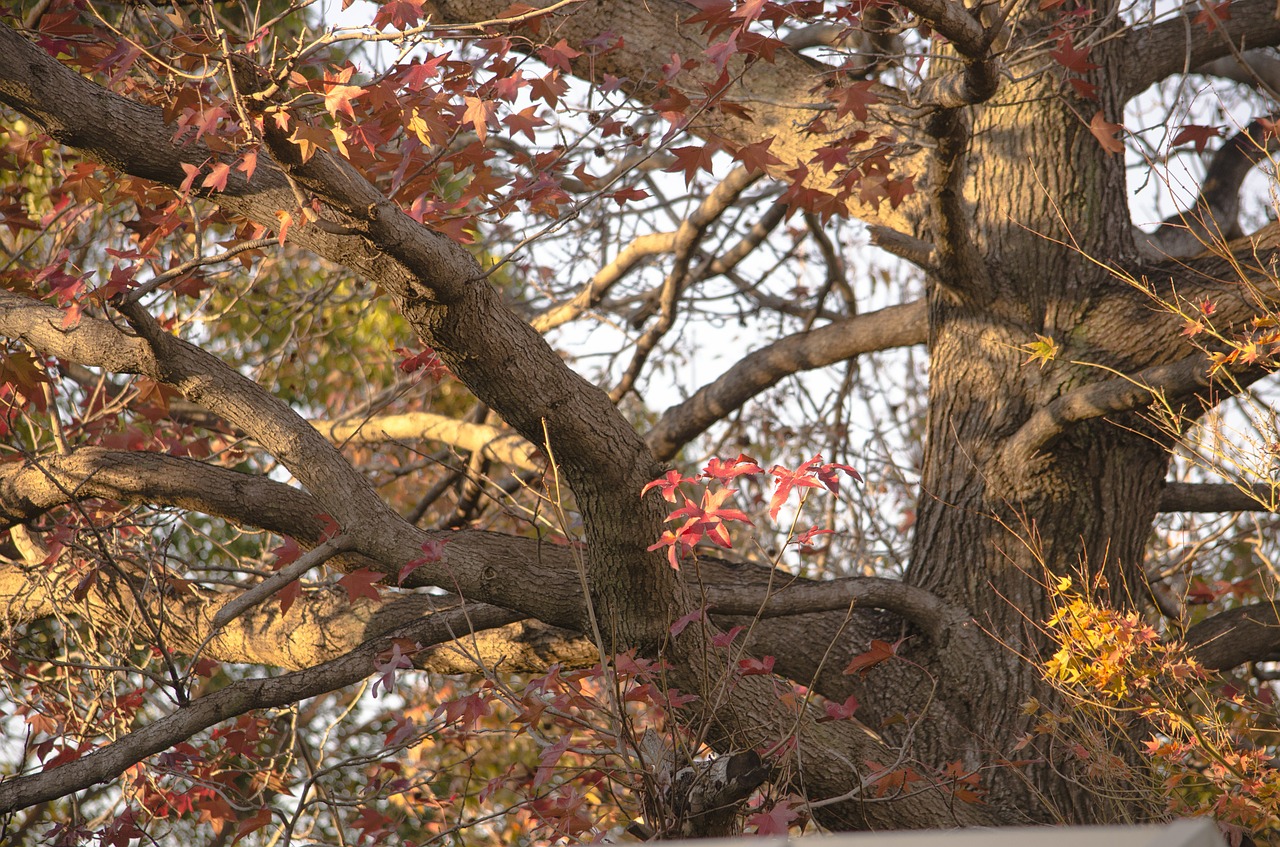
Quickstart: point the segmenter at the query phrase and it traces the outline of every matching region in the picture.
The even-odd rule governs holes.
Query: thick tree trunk
[[[1001,759],[1049,758],[1024,767],[996,769],[989,779],[993,802],[1036,821],[1085,822],[1145,815],[1144,808],[1124,808],[1073,781],[1069,763],[1054,760],[1049,750],[1013,752],[1035,718],[1022,716],[1021,704],[1034,695],[1051,702],[1037,660],[1048,658],[1044,623],[1053,615],[1052,577],[1067,575],[1097,581],[1103,596],[1122,606],[1142,603],[1146,594],[1140,564],[1167,466],[1166,452],[1137,416],[1082,424],[1028,464],[1010,465],[1005,445],[1035,411],[1073,387],[1111,375],[1093,366],[1128,369],[1135,365],[1107,349],[1081,344],[1074,333],[1100,295],[1124,284],[1090,258],[1131,254],[1122,156],[1104,152],[1086,124],[1096,105],[1054,97],[1055,79],[1011,88],[976,116],[968,156],[973,237],[989,276],[960,292],[933,285],[930,308],[930,379],[927,439],[909,581],[975,613],[976,623],[1003,647],[1005,660],[1000,666],[975,668],[968,687],[936,694],[964,728],[942,721],[923,721],[914,734],[918,754],[937,763],[960,759],[970,766]],[[1048,364],[1029,362],[1025,346],[1039,334],[1055,340],[1060,355]],[[1052,151],[1050,155],[1029,156],[1028,150]]]

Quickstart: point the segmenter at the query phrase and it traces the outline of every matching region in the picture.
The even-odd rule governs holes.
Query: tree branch
[[[1192,483],[1168,482],[1162,493],[1159,508],[1163,512],[1240,512],[1257,511],[1274,512],[1280,509],[1280,487],[1268,484],[1256,484],[1251,486],[1226,483]]]
[[[1171,75],[1184,72],[1235,52],[1271,46],[1280,43],[1280,22],[1275,15],[1275,4],[1269,0],[1238,0],[1231,5],[1229,18],[1220,22],[1211,33],[1206,26],[1191,21],[1201,8],[1197,3],[1183,7],[1186,11],[1158,23],[1131,30],[1123,36],[1113,48],[1120,59],[1112,77],[1121,87],[1121,102],[1126,101],[1155,83]]]
[[[1118,413],[1135,411],[1152,403],[1174,403],[1218,383],[1214,379],[1207,356],[1203,353],[1194,353],[1179,362],[1151,367],[1130,376],[1123,376],[1092,383],[1069,391],[1035,412],[1004,445],[1004,462],[1006,467],[1012,469],[1029,467],[1038,453],[1052,444],[1077,423]],[[1241,384],[1239,375],[1233,385]],[[1223,393],[1233,393],[1234,387]]]
[[[1185,640],[1194,658],[1210,670],[1226,670],[1248,662],[1273,661],[1280,660],[1280,620],[1275,603],[1263,603],[1231,609],[1204,620],[1187,630]]]
[[[819,328],[786,337],[746,356],[713,382],[703,387],[687,400],[668,409],[645,438],[659,461],[671,459],[683,445],[740,407],[752,397],[792,374],[828,365],[865,353],[925,342],[927,307],[922,300],[840,320]]]
[[[403,638],[425,645],[452,640],[474,627],[481,629],[506,624],[519,615],[500,609],[481,610],[468,608],[454,610],[417,621],[377,640],[369,641],[341,657],[317,666],[268,679],[244,679],[196,700],[166,716],[76,760],[44,772],[19,776],[0,782],[0,815],[63,796],[115,778],[138,761],[168,748],[217,723],[255,709],[280,707],[347,686],[374,674],[378,653],[390,647],[394,638]]]

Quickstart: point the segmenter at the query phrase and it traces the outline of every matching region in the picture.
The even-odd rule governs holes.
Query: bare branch
[[[373,674],[378,654],[391,646],[393,638],[404,638],[425,645],[451,640],[471,630],[504,625],[519,615],[499,609],[467,609],[455,610],[419,620],[377,640],[370,641],[336,660],[274,678],[244,679],[194,701],[159,720],[81,758],[44,772],[14,777],[0,783],[0,815],[63,796],[117,777],[135,763],[166,749],[219,722],[254,709],[281,707],[353,684]]]
[[[1071,390],[1034,413],[1004,445],[1004,462],[1008,469],[1029,467],[1036,455],[1063,435],[1073,424],[1118,413],[1135,411],[1153,403],[1175,403],[1211,386],[1222,387],[1224,396],[1233,393],[1243,382],[1262,374],[1240,374],[1230,383],[1214,379],[1207,356],[1202,353],[1195,353],[1176,363],[1151,367],[1133,375],[1106,379]]]
[[[1225,483],[1191,483],[1169,482],[1162,492],[1159,510],[1163,512],[1237,512],[1256,511],[1275,512],[1280,506],[1280,487],[1267,484],[1257,484],[1250,486]]]
[[[536,447],[520,436],[496,427],[468,422],[426,412],[411,412],[399,414],[377,416],[366,419],[336,422],[319,420],[311,422],[323,435],[336,444],[365,444],[422,440],[440,441],[464,452],[479,452],[486,458],[522,470],[539,471],[545,466],[545,457]]]
[[[662,460],[671,459],[684,444],[743,405],[747,400],[791,374],[824,366],[868,352],[919,343],[925,341],[927,308],[923,300],[844,319],[810,331],[789,336],[746,356],[715,381],[703,387],[689,399],[667,410],[647,436],[647,440],[656,457]]]
[[[1273,661],[1280,660],[1280,618],[1274,601],[1231,609],[1213,616],[1193,626],[1186,632],[1185,640],[1196,660],[1211,670],[1226,670],[1248,662]]]
[[[1193,4],[1182,7],[1185,11],[1161,22],[1129,31],[1114,47],[1120,59],[1112,77],[1122,86],[1121,98],[1124,102],[1165,77],[1195,68],[1238,51],[1243,52],[1280,43],[1280,22],[1275,15],[1275,4],[1269,0],[1238,0],[1231,5],[1229,18],[1219,22],[1214,31],[1190,19],[1199,12],[1201,6]]]

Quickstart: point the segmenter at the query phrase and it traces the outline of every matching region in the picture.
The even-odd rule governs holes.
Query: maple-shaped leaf
[[[482,143],[487,135],[489,123],[497,112],[497,104],[479,98],[467,96],[463,98],[466,105],[463,116],[463,122],[472,125],[479,139]]]
[[[676,494],[681,484],[694,482],[694,480],[682,476],[678,471],[673,469],[667,472],[664,476],[650,482],[644,486],[641,492],[641,498],[654,488],[658,488],[664,499],[673,504],[676,502]]]
[[[828,99],[836,103],[836,118],[842,118],[851,112],[857,121],[866,121],[869,115],[868,106],[881,102],[872,90],[876,83],[869,80],[861,80],[853,83],[828,95]]]
[[[717,457],[712,458],[702,472],[702,476],[709,479],[715,479],[723,483],[738,476],[763,473],[762,469],[755,459],[741,452],[736,459],[724,461]]]
[[[278,569],[297,560],[301,554],[301,549],[295,540],[291,537],[285,536],[280,546],[272,549],[270,552],[276,556],[276,560],[272,567]]]
[[[337,582],[346,590],[351,600],[355,600],[363,597],[380,602],[382,598],[375,584],[381,582],[386,575],[368,568],[362,568],[346,574]]]
[[[1050,337],[1036,333],[1036,341],[1024,345],[1023,350],[1028,353],[1028,359],[1022,364],[1029,364],[1033,362],[1039,362],[1041,369],[1046,364],[1053,361],[1059,353],[1059,345]]]
[[[711,144],[703,146],[684,146],[668,150],[677,160],[663,171],[683,174],[687,188],[699,170],[710,172],[712,168],[713,155],[716,148]]]
[[[523,133],[531,141],[535,139],[534,129],[546,125],[547,121],[536,115],[537,106],[529,106],[517,113],[506,116],[502,119],[502,123],[509,127],[512,136],[518,133]]]
[[[572,48],[567,43],[562,37],[554,46],[544,46],[538,49],[537,55],[547,66],[558,69],[567,74],[572,72],[570,61],[581,56],[582,52]]]
[[[775,139],[774,135],[760,141],[740,147],[734,154],[734,158],[738,161],[747,169],[748,173],[764,172],[771,166],[782,164],[782,159],[769,152],[769,148]]]
[[[294,131],[289,140],[298,145],[301,158],[303,162],[308,161],[318,149],[323,149],[332,136],[329,129],[299,122],[295,126]]]
[[[201,186],[219,192],[225,191],[226,187],[227,178],[231,170],[231,164],[224,162],[219,162],[214,164],[209,173],[201,182]]]
[[[746,823],[748,827],[753,827],[757,835],[764,836],[780,836],[785,837],[789,832],[790,826],[800,815],[799,811],[795,808],[792,802],[784,800],[777,803],[766,812],[757,813],[748,817]]]
[[[336,75],[332,75],[326,71],[324,78],[324,100],[325,108],[331,116],[336,117],[337,112],[343,112],[354,119],[355,115],[351,105],[351,101],[365,94],[365,90],[359,86],[348,84],[355,70],[354,66],[349,65]]]
[[[34,355],[28,351],[24,350],[9,352],[0,349],[0,384],[7,384],[11,385],[42,412],[46,411],[47,406],[44,391],[40,385],[50,383],[49,377]]]
[[[842,672],[846,675],[864,674],[874,667],[895,656],[898,650],[904,642],[903,638],[891,644],[879,639],[873,639],[869,649],[865,652],[854,657]]]
[[[414,27],[420,22],[423,11],[423,0],[389,0],[380,6],[372,22],[374,27],[383,30],[390,26],[396,29],[403,30]]]
[[[642,189],[634,187],[630,187],[609,193],[607,196],[611,198],[617,202],[620,207],[631,201],[642,200],[650,196],[648,192]]]
[[[1087,60],[1091,47],[1086,47],[1079,49],[1075,48],[1071,33],[1066,33],[1060,38],[1057,48],[1050,52],[1050,57],[1056,62],[1067,69],[1079,74],[1085,74],[1089,71],[1096,69],[1100,66]]]
[[[717,545],[726,548],[732,547],[725,521],[751,522],[750,518],[740,510],[722,507],[723,502],[734,493],[736,489],[722,488],[714,492],[704,492],[700,503],[696,505],[686,497],[684,506],[674,511],[666,519],[671,522],[685,517],[686,522],[679,530],[679,535],[699,538],[704,535]]]
[[[1222,127],[1200,125],[1182,125],[1177,134],[1170,143],[1175,146],[1189,142],[1193,143],[1198,154],[1203,153],[1209,140],[1222,136]]]
[[[1125,144],[1117,136],[1124,131],[1123,125],[1109,122],[1104,118],[1102,110],[1098,110],[1091,120],[1089,127],[1093,135],[1097,138],[1103,149],[1109,153],[1123,153]]]

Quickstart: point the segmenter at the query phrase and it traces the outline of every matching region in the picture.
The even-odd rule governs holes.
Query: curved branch
[[[1185,12],[1151,25],[1131,30],[1114,47],[1120,63],[1112,77],[1122,87],[1121,102],[1126,101],[1151,85],[1167,77],[1235,53],[1280,44],[1280,22],[1275,15],[1275,4],[1269,0],[1237,0],[1230,6],[1230,17],[1219,22],[1213,31],[1191,20],[1202,8],[1197,4],[1188,5]]]
[[[758,394],[791,374],[828,365],[865,353],[925,342],[927,330],[927,304],[921,300],[843,319],[814,330],[789,336],[746,356],[719,378],[702,388],[687,400],[668,409],[645,438],[658,460],[670,460],[682,446]]]
[[[1255,120],[1224,143],[1214,152],[1201,185],[1198,198],[1191,208],[1169,218],[1151,235],[1137,234],[1134,240],[1149,258],[1190,258],[1241,236],[1239,220],[1241,186],[1248,175],[1280,142],[1267,121]]]
[[[1130,376],[1121,376],[1089,384],[1069,391],[1035,412],[1005,444],[1003,460],[1007,468],[1023,468],[1029,466],[1037,454],[1060,438],[1074,424],[1118,413],[1135,411],[1152,403],[1174,403],[1212,386],[1223,386],[1222,382],[1215,380],[1208,357],[1203,353],[1195,353],[1176,363],[1151,367]],[[1233,376],[1221,394],[1229,395],[1264,372],[1252,371]]]
[[[417,621],[381,638],[363,644],[346,655],[320,665],[273,678],[243,679],[193,702],[81,758],[44,772],[15,777],[0,783],[0,815],[63,796],[115,778],[132,765],[166,749],[219,722],[254,709],[280,707],[351,685],[373,674],[379,652],[390,648],[394,638],[403,638],[426,645],[452,640],[471,630],[506,625],[518,614],[498,609],[477,610],[468,608],[454,610]]]

